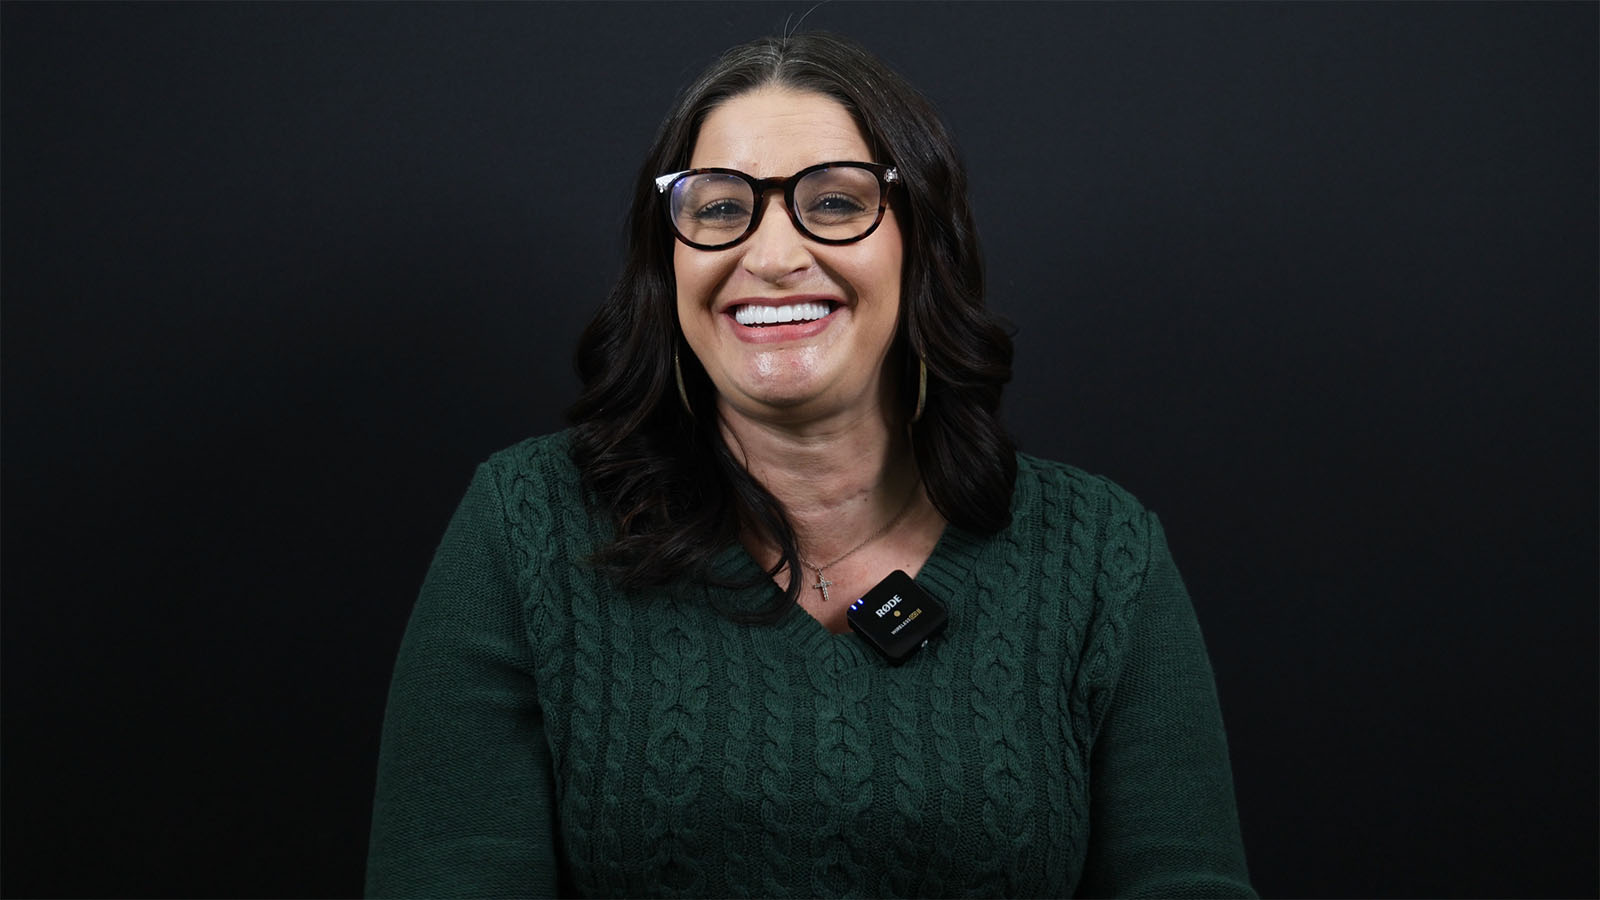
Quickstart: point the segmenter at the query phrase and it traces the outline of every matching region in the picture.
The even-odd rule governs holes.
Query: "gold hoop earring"
[[[919,356],[919,370],[917,399],[913,414],[910,420],[910,424],[916,424],[922,417],[925,410],[928,374],[925,359]]]
[[[675,347],[674,354],[674,370],[677,392],[683,407],[690,416],[694,416],[687,394],[679,360],[679,352]]]

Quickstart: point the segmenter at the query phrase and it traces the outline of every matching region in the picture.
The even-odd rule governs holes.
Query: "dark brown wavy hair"
[[[787,567],[791,576],[786,594],[756,613],[724,611],[744,621],[773,621],[798,599],[802,580],[797,541],[783,506],[733,457],[719,433],[713,385],[691,352],[681,352],[682,375],[695,416],[682,409],[673,374],[673,356],[683,343],[676,313],[672,240],[653,181],[658,175],[687,168],[699,128],[710,111],[735,96],[769,85],[822,94],[839,102],[855,117],[878,161],[895,165],[902,177],[894,201],[905,245],[898,328],[888,365],[898,366],[907,417],[915,404],[917,358],[927,362],[928,384],[925,413],[911,428],[912,446],[929,498],[948,522],[983,535],[1007,526],[1016,467],[1014,447],[999,417],[1002,388],[1011,378],[1012,343],[1000,320],[985,308],[981,252],[968,199],[966,175],[947,130],[926,98],[882,62],[848,39],[816,32],[758,40],[730,49],[684,91],[663,124],[637,176],[629,221],[625,265],[618,282],[580,338],[575,361],[584,389],[567,414],[573,428],[570,453],[598,510],[612,521],[615,538],[593,558],[623,588],[642,588],[684,578],[711,580],[710,562],[746,528],[756,529],[779,548],[780,560],[769,576]]]

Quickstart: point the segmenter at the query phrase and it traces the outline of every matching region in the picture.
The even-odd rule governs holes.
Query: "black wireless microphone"
[[[851,628],[893,665],[900,665],[929,640],[942,632],[948,623],[946,608],[914,582],[903,570],[895,570],[847,609],[847,620]]]

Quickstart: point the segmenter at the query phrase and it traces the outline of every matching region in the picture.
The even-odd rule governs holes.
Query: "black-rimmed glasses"
[[[703,250],[720,250],[740,243],[758,228],[764,206],[761,200],[769,191],[781,189],[794,227],[812,239],[825,244],[847,244],[868,237],[881,223],[887,204],[889,188],[899,182],[899,172],[892,166],[859,162],[827,162],[808,167],[787,178],[757,178],[736,170],[723,168],[699,168],[663,175],[654,180],[659,193],[664,195],[666,216],[677,237],[689,246]]]

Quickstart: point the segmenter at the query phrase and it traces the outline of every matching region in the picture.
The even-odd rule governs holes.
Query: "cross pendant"
[[[833,583],[825,578],[821,568],[817,569],[818,575],[818,582],[812,586],[821,591],[826,604],[830,599],[828,589]]]

